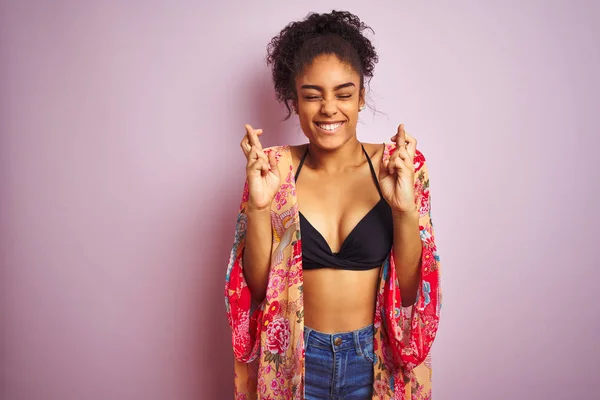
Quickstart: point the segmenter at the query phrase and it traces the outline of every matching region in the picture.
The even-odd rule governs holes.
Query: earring
[[[363,111],[365,109],[365,105],[363,104],[364,105],[360,106],[359,111]]]

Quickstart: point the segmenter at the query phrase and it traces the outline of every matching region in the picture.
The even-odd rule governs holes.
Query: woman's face
[[[312,143],[323,149],[332,150],[338,148],[348,141],[356,137],[356,127],[358,119],[359,108],[364,104],[364,91],[360,87],[360,76],[349,64],[341,62],[335,55],[323,55],[318,57],[296,77],[296,87],[297,99],[295,103],[295,107],[299,117],[301,128],[310,141]]]

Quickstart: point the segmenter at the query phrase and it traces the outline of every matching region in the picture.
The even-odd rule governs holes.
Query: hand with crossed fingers
[[[248,209],[253,210],[263,210],[269,208],[280,186],[280,176],[276,161],[274,152],[271,152],[268,157],[263,150],[259,137],[263,133],[262,129],[254,130],[251,125],[245,124],[246,134],[241,141],[240,145],[247,159],[246,173],[247,177],[249,190]]]
[[[380,186],[383,196],[390,206],[394,213],[401,214],[416,210],[414,190],[415,176],[414,159],[416,151],[417,140],[405,132],[403,123],[398,128],[397,134],[390,139],[396,143],[396,149],[389,159],[380,164],[379,178]]]

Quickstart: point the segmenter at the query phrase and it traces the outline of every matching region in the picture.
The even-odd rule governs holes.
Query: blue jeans
[[[374,358],[373,339],[374,329],[372,325],[355,331],[342,333],[327,334],[316,331],[308,327],[304,328],[305,352],[305,400],[335,400],[339,399],[350,400],[364,400],[372,398],[374,376],[373,372]]]

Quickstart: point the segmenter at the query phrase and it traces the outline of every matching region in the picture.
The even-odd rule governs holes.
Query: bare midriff
[[[304,318],[306,326],[324,333],[337,333],[354,331],[372,324],[374,316],[377,287],[380,269],[376,268],[371,270],[361,271],[344,270],[329,268],[303,271],[304,279]]]

